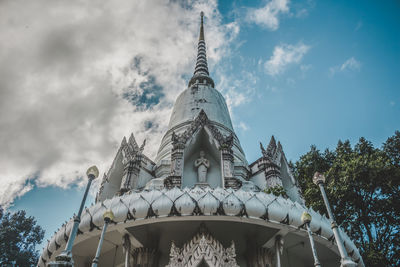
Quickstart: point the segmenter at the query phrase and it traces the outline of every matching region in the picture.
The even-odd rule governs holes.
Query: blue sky
[[[399,4],[387,2],[383,5],[370,1],[320,1],[314,3],[313,7],[308,9],[308,15],[301,18],[282,16],[278,30],[272,32],[253,25],[243,26],[238,38],[247,41],[240,47],[240,53],[248,62],[255,58],[256,63],[247,63],[246,67],[255,70],[259,79],[257,83],[257,94],[259,98],[250,103],[236,108],[233,114],[240,114],[240,120],[245,121],[249,129],[245,133],[239,130],[240,139],[248,157],[254,159],[259,155],[258,146],[254,140],[264,140],[273,134],[281,141],[289,159],[295,160],[313,144],[320,148],[334,147],[339,139],[348,139],[354,143],[362,135],[378,146],[400,126],[400,115],[399,111],[400,89],[397,79],[400,75],[399,63],[400,51]],[[275,46],[282,44],[296,44],[301,42],[310,47],[299,64],[289,66],[284,73],[274,76],[266,75],[263,69],[259,69],[256,64],[259,60],[264,61],[270,57]],[[348,59],[353,59],[360,63],[358,67],[339,70]],[[302,73],[301,65],[306,66],[307,70]]]
[[[148,25],[154,31],[140,32],[143,25],[131,18],[154,14],[130,10],[127,26],[121,22],[110,29],[103,27],[86,28],[78,24],[67,32],[78,39],[63,51],[64,41],[48,39],[44,33],[36,45],[39,52],[44,45],[49,52],[54,44],[56,53],[45,60],[47,67],[56,57],[56,73],[40,65],[40,72],[32,70],[38,62],[27,62],[33,66],[20,75],[32,84],[46,88],[45,92],[26,86],[30,101],[17,103],[27,108],[11,124],[7,119],[0,120],[0,140],[17,139],[7,147],[2,147],[2,163],[11,166],[15,163],[19,168],[9,167],[1,179],[11,193],[4,203],[13,201],[12,210],[24,209],[43,226],[48,240],[54,231],[77,210],[83,191],[85,168],[95,162],[104,173],[109,166],[123,136],[134,132],[139,143],[146,136],[151,139],[146,147],[148,155],[154,155],[169,117],[171,106],[179,91],[184,89],[194,67],[195,48],[198,31],[198,18],[192,15],[203,9],[206,14],[205,28],[211,74],[218,88],[227,98],[236,131],[250,164],[260,156],[259,141],[267,144],[272,134],[281,142],[288,159],[295,161],[314,144],[321,149],[334,148],[339,139],[349,139],[353,144],[362,136],[379,146],[400,127],[400,91],[398,79],[400,75],[400,5],[398,1],[275,1],[206,1],[181,7],[159,6],[151,0],[147,11],[159,10],[154,19],[161,21]],[[78,37],[85,38],[92,29],[114,32],[123,29],[121,34],[110,41],[107,35],[96,37],[95,44],[88,53],[86,45],[82,48]],[[38,124],[34,139],[16,134],[24,129],[13,125],[39,110],[37,118],[32,115],[28,132]],[[146,108],[134,108],[143,103],[113,99],[114,95],[126,95],[127,92],[140,96],[152,95]],[[186,24],[178,23],[176,27],[164,26],[172,18],[161,16],[165,10],[177,13]],[[36,31],[55,34],[52,28],[65,30],[65,25],[51,25],[44,23]],[[35,28],[33,15],[14,30],[22,35],[28,26]],[[141,67],[123,68],[127,63],[126,58],[142,58]],[[19,13],[13,9],[19,6],[7,4],[5,8],[11,14],[8,22],[0,22],[3,27]],[[98,74],[89,73],[93,79],[87,80],[73,72],[89,70]],[[100,15],[102,21],[110,25],[116,17]],[[151,82],[154,88],[144,89],[138,81]],[[100,90],[98,84],[109,84],[113,89]],[[64,94],[60,93],[64,85],[75,90]],[[71,4],[71,8],[81,17],[79,5]],[[171,40],[159,35],[165,31],[167,35],[178,34]],[[55,102],[56,108],[49,110],[42,107]],[[2,85],[0,93],[6,95],[8,85]],[[40,1],[31,7],[33,11],[42,7]],[[159,65],[169,65],[168,75]],[[19,154],[5,152],[10,149],[23,151]],[[4,112],[19,114],[13,107]],[[2,64],[7,63],[5,55],[1,55]],[[38,52],[37,58],[44,60],[44,55]],[[49,116],[60,108],[62,113]],[[86,204],[93,202],[93,193]],[[158,47],[157,38],[163,39]],[[52,75],[50,81],[45,72]],[[76,91],[85,92],[75,96]],[[71,48],[78,48],[73,54]],[[11,68],[5,74],[13,73]],[[87,64],[94,61],[96,66]],[[91,99],[96,101],[91,107]],[[178,30],[188,34],[184,36]],[[35,109],[28,109],[36,104]]]

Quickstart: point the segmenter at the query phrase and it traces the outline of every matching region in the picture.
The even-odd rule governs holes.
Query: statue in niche
[[[194,164],[198,171],[198,182],[201,183],[207,183],[207,172],[210,166],[210,164],[209,160],[205,158],[205,153],[204,151],[200,151],[200,159],[199,157],[196,161],[195,159],[195,164]]]

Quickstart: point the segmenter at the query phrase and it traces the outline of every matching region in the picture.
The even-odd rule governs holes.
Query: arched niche
[[[203,259],[199,264],[199,265],[196,266],[198,267],[209,267],[209,266],[205,260]]]
[[[182,188],[187,187],[194,187],[198,183],[198,179],[197,168],[195,168],[195,160],[200,157],[200,151],[205,151],[205,158],[209,160],[210,166],[207,172],[207,183],[213,188],[219,187],[223,187],[222,179],[221,174],[221,159],[220,152],[217,146],[217,141],[213,137],[209,130],[205,127],[200,128],[186,144],[184,152],[184,167],[182,181]]]

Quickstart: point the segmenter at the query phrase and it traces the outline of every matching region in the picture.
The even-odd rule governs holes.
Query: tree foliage
[[[321,212],[326,214],[326,210],[318,188],[312,181],[313,174],[317,171],[324,173],[327,178],[326,187],[327,194],[334,211],[337,221],[346,231],[359,248],[366,266],[400,266],[400,132],[396,131],[394,135],[388,138],[381,148],[376,148],[364,138],[360,138],[357,144],[353,148],[349,141],[339,141],[335,150],[331,151],[327,149],[323,152],[312,146],[310,151],[304,155],[294,164],[293,168],[302,189],[306,204]]]
[[[277,186],[273,187],[270,187],[264,190],[264,192],[268,194],[272,194],[276,196],[281,196],[285,198],[288,198],[288,196],[283,186]]]
[[[14,261],[17,266],[23,267],[28,266],[35,266],[38,260],[39,254],[35,247],[40,244],[44,236],[44,231],[40,226],[36,225],[36,220],[32,216],[27,217],[26,212],[22,210],[14,213],[7,212],[3,212],[0,206],[0,266],[4,266],[11,265]]]

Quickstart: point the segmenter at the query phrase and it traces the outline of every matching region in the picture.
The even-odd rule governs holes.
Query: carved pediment
[[[114,195],[116,188],[120,188],[122,183],[122,191],[127,191],[127,189],[132,189],[132,181],[138,177],[130,179],[134,170],[134,168],[138,169],[139,168],[144,157],[143,152],[146,142],[146,140],[144,140],[141,146],[138,145],[132,133],[128,140],[124,137],[119,148],[117,153],[108,171],[104,176],[101,183],[99,190],[96,197],[96,203],[99,199],[102,200],[101,196],[104,192],[108,184],[112,184],[111,189],[106,190],[108,195]],[[136,170],[136,177],[138,173]]]
[[[211,124],[211,122],[208,118],[204,110],[201,110],[196,118],[187,129],[183,133],[179,135],[174,132],[172,134],[172,144],[174,149],[180,148],[184,148],[186,144],[199,129],[206,127],[210,132],[212,136],[217,142],[221,149],[231,149],[233,142],[233,135],[231,134],[227,136],[223,135],[215,126]]]
[[[170,256],[170,263],[165,267],[194,267],[199,266],[204,261],[209,267],[238,267],[236,260],[235,246],[233,240],[230,247],[224,248],[222,244],[211,235],[203,232],[196,235],[181,248],[177,247],[173,241],[171,245]]]
[[[146,143],[146,139],[145,138],[141,146],[139,147],[133,135],[132,133],[127,143],[125,136],[121,144],[120,148],[123,155],[123,159],[124,163],[126,162],[139,160],[142,153],[144,149]]]
[[[283,151],[280,142],[276,143],[274,136],[272,136],[268,146],[265,150],[263,146],[263,145],[260,141],[260,147],[263,157],[264,160],[270,163],[274,164],[279,167],[281,166],[281,158],[283,155]]]

